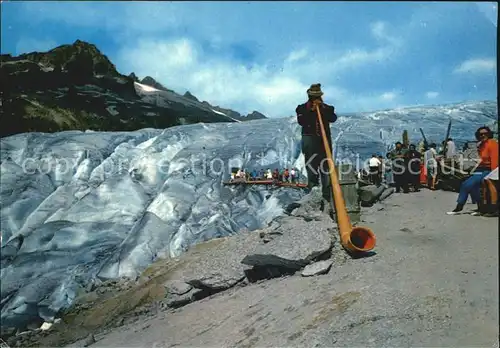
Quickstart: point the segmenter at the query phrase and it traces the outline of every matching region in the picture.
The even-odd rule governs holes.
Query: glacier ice
[[[89,132],[71,131],[52,134],[33,133],[19,134],[1,139],[1,275],[1,319],[4,326],[22,326],[37,320],[51,321],[58,311],[71,305],[79,288],[96,278],[135,277],[158,257],[177,256],[194,243],[262,227],[282,213],[282,207],[302,196],[303,192],[286,188],[268,190],[264,187],[225,187],[221,185],[231,167],[240,166],[253,169],[296,166],[305,177],[304,160],[300,150],[300,129],[293,117],[233,123],[199,124],[180,126],[163,130],[145,129],[132,132]],[[448,117],[453,119],[452,135],[458,143],[471,139],[475,128],[498,119],[497,102],[473,102],[446,106],[422,107],[347,115],[339,118],[332,128],[337,159],[354,157],[358,153],[362,161],[375,152],[384,152],[389,144],[400,139],[403,128],[409,130],[410,137],[421,138],[418,130],[421,126],[429,139],[439,143],[444,138]]]

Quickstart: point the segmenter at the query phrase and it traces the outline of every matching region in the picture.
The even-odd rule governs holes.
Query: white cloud
[[[384,38],[385,26],[385,22],[379,21],[377,21],[371,25],[371,30],[373,34],[376,38]]]
[[[471,73],[475,74],[496,72],[496,59],[492,58],[479,58],[477,59],[470,59],[465,61],[458,66],[454,71],[454,73]]]
[[[141,41],[137,47],[123,49],[120,54],[120,61],[129,62],[128,67],[139,76],[152,75],[168,87],[181,93],[187,89],[201,100],[206,100],[215,105],[221,105],[225,107],[234,107],[239,111],[246,113],[256,110],[271,114],[279,111],[276,106],[282,111],[292,99],[301,99],[308,87],[290,74],[283,74],[266,66],[255,66],[251,68],[236,64],[228,60],[214,58],[208,59],[203,54],[202,48],[196,45],[192,40],[184,39],[170,41]]]
[[[439,95],[439,93],[438,92],[430,91],[426,93],[426,98],[430,99],[434,99],[438,97]]]
[[[40,52],[47,51],[54,48],[56,45],[56,41],[49,39],[37,40],[29,38],[22,38],[17,42],[16,47],[16,54],[32,52],[36,51]]]
[[[371,65],[382,62],[391,54],[391,47],[380,47],[371,51],[357,48],[342,52],[325,50],[321,51],[304,48],[290,52],[282,62],[281,68],[268,63],[257,64],[248,67],[231,60],[216,56],[211,57],[193,40],[186,38],[168,40],[158,40],[142,39],[134,45],[129,43],[119,52],[117,63],[126,69],[123,73],[135,72],[139,76],[151,75],[167,87],[181,93],[188,90],[201,100],[207,100],[212,104],[232,108],[242,113],[248,113],[256,109],[271,117],[287,116],[293,114],[296,105],[305,101],[307,89],[311,83],[322,82],[326,101],[332,103],[341,102],[343,107],[359,109],[358,105],[363,104],[362,99],[367,98],[373,102],[379,102],[372,97],[353,95],[344,89],[328,82],[334,81],[336,77],[358,67]],[[382,103],[395,100],[396,92],[389,92],[382,96]]]
[[[308,51],[305,49],[300,49],[302,50],[293,51],[290,53],[286,60],[286,62],[291,63],[302,59],[308,56]]]
[[[338,67],[342,69],[351,66],[374,62],[373,63],[382,61],[390,56],[389,48],[380,48],[373,51],[367,51],[363,49],[356,48],[348,51],[339,57],[333,64]]]
[[[155,71],[161,71],[163,66],[167,66],[172,69],[191,68],[194,63],[198,60],[198,52],[196,47],[193,42],[186,39],[181,39],[169,42],[163,41],[148,41],[142,42],[138,49],[134,51],[134,56],[130,59],[135,59],[141,62],[149,62],[154,64],[148,67]],[[153,57],[162,57],[158,60],[151,59]]]
[[[383,100],[388,101],[392,101],[397,98],[397,93],[395,92],[385,92],[379,97]]]
[[[398,37],[391,35],[388,31],[388,23],[382,21],[378,21],[371,24],[371,32],[373,36],[377,39],[381,41],[385,41],[389,43],[394,46],[399,46],[403,43],[402,42]]]

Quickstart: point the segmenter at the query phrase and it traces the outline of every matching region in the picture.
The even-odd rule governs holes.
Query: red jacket
[[[493,170],[498,167],[499,157],[498,159],[499,153],[499,149],[497,141],[493,139],[489,139],[480,143],[478,149],[479,154],[480,158],[480,162],[479,167],[483,168],[487,168]]]

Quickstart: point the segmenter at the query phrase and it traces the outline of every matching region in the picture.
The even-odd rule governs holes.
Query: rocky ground
[[[451,346],[494,346],[498,341],[498,219],[465,215],[449,216],[444,213],[454,205],[456,193],[437,191],[423,191],[409,194],[394,194],[388,199],[363,210],[363,225],[369,226],[377,235],[376,252],[365,258],[351,258],[340,247],[335,226],[326,213],[317,213],[318,201],[313,199],[301,202],[291,214],[275,221],[267,229],[215,240],[198,245],[176,260],[160,260],[148,268],[140,279],[109,282],[90,287],[80,297],[76,306],[48,330],[22,334],[8,338],[9,346],[112,346],[135,347],[213,346],[236,347],[271,346]]]

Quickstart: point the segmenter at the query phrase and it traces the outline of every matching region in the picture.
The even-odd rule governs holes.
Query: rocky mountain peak
[[[192,94],[188,91],[183,95],[186,98],[199,102],[198,98]]]
[[[182,95],[168,89],[149,75],[140,80],[133,71],[128,76],[120,74],[113,63],[94,45],[81,40],[77,40],[71,44],[60,45],[46,52],[32,52],[16,56],[9,54],[1,54],[0,75],[3,113],[13,120],[9,125],[0,129],[0,137],[25,132],[55,132],[65,130],[81,130],[128,131],[150,127],[157,128],[166,128],[171,126],[201,122],[224,122],[247,119],[235,111],[211,106],[207,101],[201,102],[189,91]],[[154,97],[141,95],[141,89],[133,82],[138,82],[169,93],[158,93]]]
[[[168,91],[172,91],[168,89],[160,83],[150,76],[147,76],[143,78],[140,83],[155,88],[159,90]]]
[[[18,56],[15,60],[28,60],[42,65],[49,68],[52,68],[57,71],[64,70],[78,69],[80,75],[93,75],[120,76],[114,64],[94,45],[77,39],[73,44],[68,44],[59,46],[47,52],[32,52]]]
[[[136,76],[134,72],[131,73],[127,76],[134,81],[136,82],[140,82],[138,77]]]
[[[257,119],[264,119],[267,117],[261,113],[257,111],[253,111],[253,112],[247,115],[246,118],[246,119],[250,120]]]

